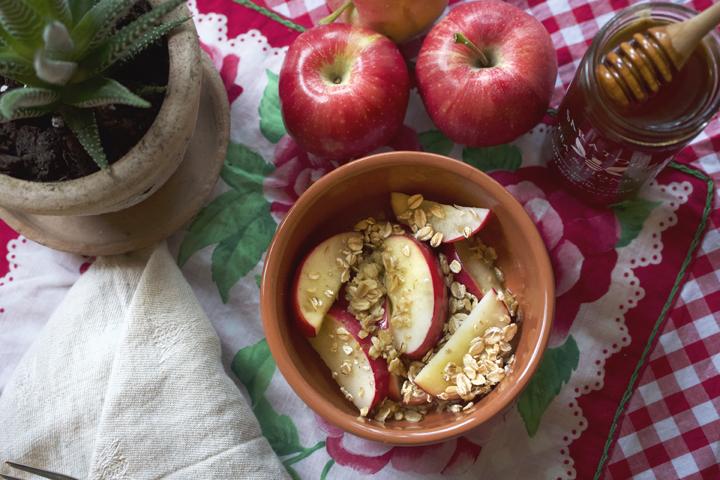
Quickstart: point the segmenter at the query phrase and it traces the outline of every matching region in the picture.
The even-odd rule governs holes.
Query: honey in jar
[[[558,112],[558,125],[553,136],[553,157],[549,166],[570,190],[588,203],[606,205],[615,203],[633,195],[669,163],[673,156],[701,132],[720,107],[720,36],[715,32],[707,36],[693,53],[681,71],[674,74],[672,81],[644,103],[632,103],[626,108],[611,100],[600,86],[595,75],[595,69],[606,53],[631,38],[633,34],[657,26],[690,18],[695,12],[682,6],[668,3],[638,4],[622,11],[599,32],[582,61]]]

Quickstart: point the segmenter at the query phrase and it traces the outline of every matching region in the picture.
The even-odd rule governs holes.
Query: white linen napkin
[[[153,250],[100,259],[77,281],[15,370],[0,399],[0,461],[14,461],[84,479],[219,478],[286,479],[287,473],[263,436],[250,407],[221,365],[219,339],[163,242]],[[11,473],[3,464],[0,473]],[[12,475],[27,478],[13,470]]]

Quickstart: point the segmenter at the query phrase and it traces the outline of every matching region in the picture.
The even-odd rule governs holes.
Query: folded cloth
[[[221,366],[219,339],[164,243],[153,250],[99,259],[74,285],[16,369],[0,398],[0,461],[9,460],[82,478],[119,480],[124,479],[176,478],[279,479],[288,475],[264,437],[248,404]],[[10,473],[3,464],[0,473]]]

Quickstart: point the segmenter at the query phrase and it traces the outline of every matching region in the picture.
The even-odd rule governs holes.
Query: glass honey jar
[[[672,81],[644,103],[623,107],[613,101],[600,87],[595,71],[605,54],[634,35],[651,27],[686,20],[696,14],[693,10],[672,3],[646,3],[636,5],[621,11],[600,30],[585,55],[558,111],[558,124],[553,135],[553,156],[549,165],[551,169],[573,193],[590,204],[609,205],[632,196],[648,181],[656,176],[680,150],[702,131],[720,107],[720,36],[716,30],[707,36],[694,52],[681,71],[674,74]]]

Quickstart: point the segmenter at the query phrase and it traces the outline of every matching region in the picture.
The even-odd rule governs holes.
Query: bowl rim
[[[268,249],[263,269],[260,290],[260,310],[263,328],[270,351],[280,371],[297,396],[319,416],[345,431],[366,439],[401,446],[424,445],[452,439],[480,425],[504,410],[517,398],[537,369],[548,341],[555,310],[555,286],[553,270],[545,245],[535,225],[520,203],[500,184],[485,173],[463,162],[444,156],[425,152],[407,151],[396,151],[368,156],[345,164],[326,174],[308,188],[296,201],[279,226]],[[451,172],[468,178],[475,183],[483,182],[482,188],[507,207],[510,213],[529,235],[526,243],[535,250],[535,257],[540,265],[541,281],[545,286],[545,299],[542,317],[538,326],[539,337],[530,354],[527,366],[519,372],[515,382],[507,386],[506,402],[493,402],[490,407],[478,410],[445,425],[421,430],[391,430],[339,414],[331,401],[316,393],[281,347],[282,343],[278,321],[271,322],[272,292],[276,287],[269,281],[269,272],[277,269],[283,254],[285,239],[294,223],[298,211],[321,195],[327,187],[339,183],[360,173],[389,166],[409,164],[447,169]]]

